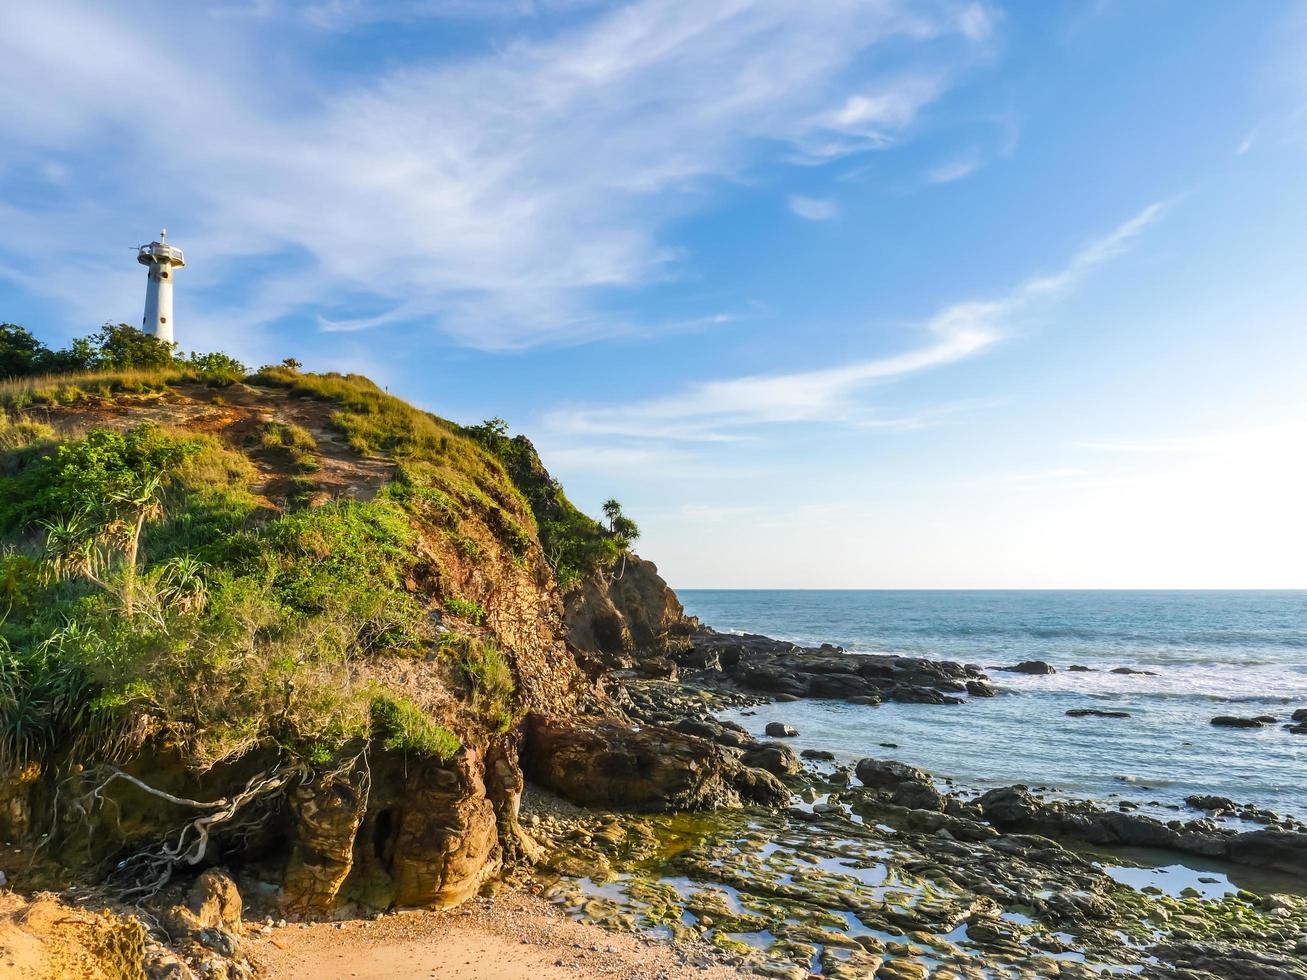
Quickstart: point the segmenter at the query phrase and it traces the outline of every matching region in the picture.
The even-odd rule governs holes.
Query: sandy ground
[[[569,920],[544,900],[518,892],[506,892],[491,900],[478,900],[452,911],[416,911],[387,915],[380,919],[283,926],[263,936],[253,926],[243,948],[270,978],[387,980],[414,978],[446,980],[543,980],[603,978],[630,980],[677,980],[690,977],[714,980],[744,976],[736,971],[718,966],[704,968],[707,958],[693,950],[630,935],[610,933],[598,927]]]

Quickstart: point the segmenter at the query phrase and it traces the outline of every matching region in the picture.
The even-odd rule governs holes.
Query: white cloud
[[[982,161],[978,151],[973,149],[961,155],[938,165],[927,172],[926,177],[927,181],[934,184],[939,184],[952,182],[968,176],[981,167]]]
[[[101,296],[105,281],[79,272],[118,242],[131,245],[165,221],[187,251],[192,286],[241,283],[247,330],[293,312],[323,315],[327,329],[361,329],[406,316],[431,323],[469,344],[493,349],[606,335],[631,327],[605,305],[614,291],[676,276],[684,257],[660,238],[666,224],[703,203],[706,183],[740,176],[766,152],[814,162],[892,144],[985,42],[984,8],[947,2],[794,4],[787,0],[642,0],[611,10],[574,12],[534,36],[519,36],[553,6],[529,6],[530,17],[500,21],[508,38],[486,53],[382,66],[370,71],[314,71],[312,46],[321,35],[285,19],[270,31],[265,19],[292,9],[273,0],[215,9],[189,5],[158,21],[83,0],[7,8],[0,38],[0,87],[23,95],[0,104],[0,134],[12,156],[94,168],[94,179],[70,181],[58,207],[24,204],[22,216],[37,238],[0,243],[0,261],[18,275],[44,265],[41,248],[64,258],[56,296]],[[867,80],[867,55],[892,44],[902,76]],[[953,44],[952,69],[912,70],[915,50]],[[324,25],[367,13],[352,0],[313,5]],[[466,3],[403,3],[405,15],[465,12]],[[215,322],[228,310],[215,299],[191,319]],[[296,291],[251,285],[252,279],[293,279]],[[369,309],[369,316],[341,321],[332,310]]]
[[[787,202],[791,211],[798,216],[811,221],[825,221],[833,219],[839,215],[839,207],[833,200],[809,197],[801,195],[790,195]]]
[[[1160,215],[1163,205],[1152,204],[1108,234],[1079,250],[1058,272],[1025,280],[999,300],[959,302],[938,312],[923,325],[927,342],[900,353],[814,370],[786,374],[760,375],[700,382],[678,394],[611,407],[565,409],[551,413],[546,420],[552,429],[578,435],[635,437],[682,440],[719,440],[739,438],[741,428],[770,423],[849,419],[855,415],[854,396],[868,385],[964,360],[987,349],[1005,336],[1013,320],[1067,290],[1095,267],[1113,257]]]

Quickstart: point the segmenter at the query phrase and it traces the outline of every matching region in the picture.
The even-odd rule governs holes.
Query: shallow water
[[[794,747],[827,749],[846,761],[870,755],[898,759],[981,788],[1018,782],[1049,787],[1068,794],[1175,806],[1191,793],[1215,793],[1307,819],[1307,801],[1300,788],[1307,775],[1307,735],[1291,735],[1278,725],[1256,730],[1215,729],[1209,719],[1219,714],[1288,716],[1296,707],[1307,707],[1307,592],[1122,592],[746,591],[689,590],[679,593],[688,611],[717,629],[760,633],[807,644],[836,643],[853,652],[897,653],[980,664],[984,668],[1042,658],[1060,669],[1049,677],[989,671],[1002,696],[955,707],[889,704],[871,708],[817,700],[763,706],[753,715],[728,714],[759,735],[768,720],[784,720],[801,731]],[[1131,712],[1127,719],[1068,718],[1066,709],[1094,707]],[[1156,676],[1110,674],[1119,665],[1154,672]],[[1095,668],[1090,674],[1066,671],[1072,663]]]

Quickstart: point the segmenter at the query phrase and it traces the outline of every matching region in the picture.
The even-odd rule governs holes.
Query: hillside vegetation
[[[406,404],[359,375],[304,373],[293,360],[249,374],[225,354],[186,358],[132,329],[105,327],[76,372],[34,373],[70,359],[40,354],[5,361],[29,369],[0,387],[0,772],[27,795],[19,823],[45,819],[42,804],[74,789],[93,805],[114,774],[134,772],[144,793],[158,790],[160,758],[179,771],[164,779],[228,789],[246,779],[250,803],[274,812],[290,783],[267,773],[295,773],[301,782],[357,769],[370,752],[443,765],[462,749],[485,754],[533,707],[559,711],[585,697],[586,682],[563,645],[558,581],[565,585],[617,561],[634,535],[634,524],[603,526],[578,511],[542,467],[530,443],[496,421],[467,429]],[[158,838],[167,826],[145,822],[100,845],[106,859]],[[54,837],[84,840],[90,831],[64,828]],[[13,328],[3,326],[0,351],[14,346]]]

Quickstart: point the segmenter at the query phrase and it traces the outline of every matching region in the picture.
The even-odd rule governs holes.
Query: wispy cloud
[[[973,358],[1005,337],[1014,321],[1064,293],[1093,269],[1117,255],[1162,213],[1162,205],[1153,203],[1106,235],[1079,250],[1059,271],[1026,279],[1000,299],[961,302],[942,309],[921,326],[926,342],[902,352],[809,371],[741,377],[701,382],[673,395],[620,406],[571,408],[552,412],[546,421],[553,430],[577,435],[634,437],[679,440],[723,440],[737,438],[749,427],[765,424],[825,420],[857,420],[855,397],[866,386]]]
[[[982,164],[982,159],[977,149],[971,149],[956,157],[942,163],[927,171],[926,178],[929,183],[938,184],[949,183],[966,177],[978,170]]]
[[[37,237],[0,243],[0,261],[18,277],[41,266],[50,250],[71,259],[54,295],[103,295],[105,280],[83,272],[109,241],[131,244],[165,220],[193,259],[186,275],[195,286],[240,281],[250,296],[240,311],[250,329],[292,313],[322,316],[324,330],[364,329],[408,318],[485,349],[571,341],[633,329],[612,304],[615,294],[679,275],[686,256],[662,240],[665,227],[704,203],[710,182],[737,178],[768,158],[819,162],[892,145],[987,41],[991,21],[982,5],[951,2],[794,4],[788,0],[644,0],[604,10],[564,1],[565,16],[547,20],[559,4],[495,4],[502,39],[486,53],[380,62],[370,71],[317,71],[321,30],[304,28],[294,6],[273,0],[178,8],[165,26],[89,0],[53,0],[6,10],[0,41],[0,87],[24,95],[0,103],[0,131],[11,167],[46,168],[94,160],[96,177],[61,191],[59,207],[26,198],[20,216]],[[376,8],[353,0],[329,0],[307,6],[320,27],[340,27]],[[469,3],[413,0],[390,8],[403,16],[475,14]],[[900,74],[877,80],[853,68],[891,45]],[[298,291],[250,288],[253,279],[293,277]],[[282,17],[284,30],[266,31],[266,17]],[[215,302],[195,318],[218,320]],[[168,83],[143,86],[142,71]],[[370,311],[364,317],[340,316],[338,309]],[[954,53],[940,69],[940,44]]]
[[[799,195],[791,195],[787,202],[790,210],[798,216],[811,221],[825,221],[833,219],[839,215],[839,207],[833,200]]]

